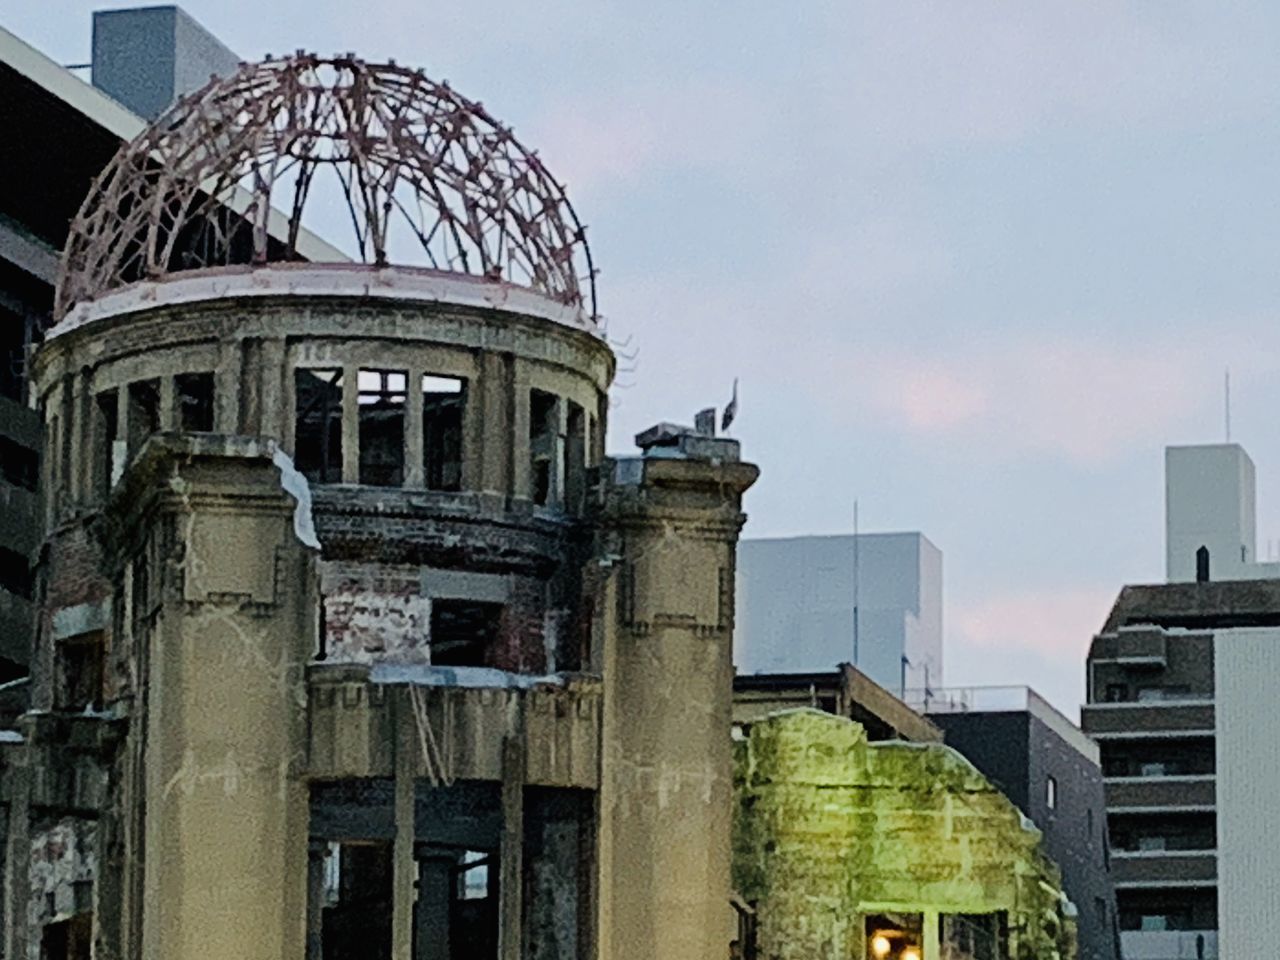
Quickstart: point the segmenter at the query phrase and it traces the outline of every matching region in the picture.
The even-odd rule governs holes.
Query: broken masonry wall
[[[28,921],[27,960],[41,960],[41,930],[46,924],[91,910],[92,887],[96,873],[97,826],[93,821],[73,817],[64,817],[36,831],[31,835],[29,880]]]
[[[1040,853],[1038,832],[1026,825],[1019,811],[959,755],[944,746],[893,742],[868,744],[861,725],[817,711],[801,710],[776,714],[753,725],[746,740],[736,744],[734,848],[734,880],[739,893],[758,908],[760,957],[775,960],[821,956],[861,957],[863,915],[887,903],[903,911],[954,914],[1008,913],[1013,957],[1064,960],[1074,956],[1073,933],[1062,917],[1058,870]]]
[[[430,616],[429,602],[421,591],[421,572],[418,566],[332,561],[320,563],[324,614],[325,659],[332,662],[417,664],[430,662],[427,640]]]
[[[471,600],[502,605],[498,627],[487,652],[487,666],[519,673],[542,674],[553,666],[555,637],[561,622],[569,619],[567,612],[547,610],[548,583],[533,576],[441,569],[417,565],[328,559],[320,564],[324,619],[324,661],[335,663],[381,663],[406,665],[429,664],[432,600]]]

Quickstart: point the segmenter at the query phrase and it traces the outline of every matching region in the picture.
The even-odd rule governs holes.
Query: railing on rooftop
[[[1060,711],[1028,686],[1007,685],[1003,686],[978,686],[972,687],[907,689],[903,698],[912,708],[927,715],[963,713],[994,713],[1025,712],[1033,715],[1093,762],[1100,762],[1097,743]]]

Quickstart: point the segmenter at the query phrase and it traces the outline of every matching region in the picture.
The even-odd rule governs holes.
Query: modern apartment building
[[[923,535],[915,532],[743,540],[739,554],[735,662],[739,674],[826,671],[833,663],[850,662],[881,686],[900,696],[908,689],[943,686],[942,619],[942,552]]]
[[[1100,744],[1123,950],[1126,960],[1257,956],[1260,944],[1274,942],[1280,909],[1273,878],[1280,873],[1280,848],[1269,841],[1276,782],[1278,736],[1273,702],[1266,687],[1280,667],[1280,565],[1255,560],[1255,481],[1252,461],[1237,444],[1169,448],[1166,452],[1167,584],[1124,587],[1088,654],[1083,729]]]

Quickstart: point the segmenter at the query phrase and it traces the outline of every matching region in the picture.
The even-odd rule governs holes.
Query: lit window
[[[1046,799],[1047,807],[1051,810],[1056,809],[1057,805],[1057,784],[1056,779],[1052,776],[1048,776],[1046,783]]]

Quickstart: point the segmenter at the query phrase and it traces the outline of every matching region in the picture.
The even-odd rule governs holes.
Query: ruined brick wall
[[[427,638],[430,614],[429,603],[421,592],[421,572],[417,566],[331,561],[321,564],[321,589],[323,597],[325,630],[325,658],[330,661],[359,663],[382,662],[405,664],[430,662]]]
[[[1040,852],[1039,835],[1014,806],[958,754],[941,744],[869,743],[860,724],[811,709],[778,713],[753,725],[747,740],[737,745],[734,881],[741,896],[758,904],[760,958],[771,960],[862,955],[862,918],[878,904],[898,904],[903,912],[954,914],[1008,913],[1012,955],[1020,960],[1069,960],[1074,957],[1074,932],[1064,913],[1058,870]]]

